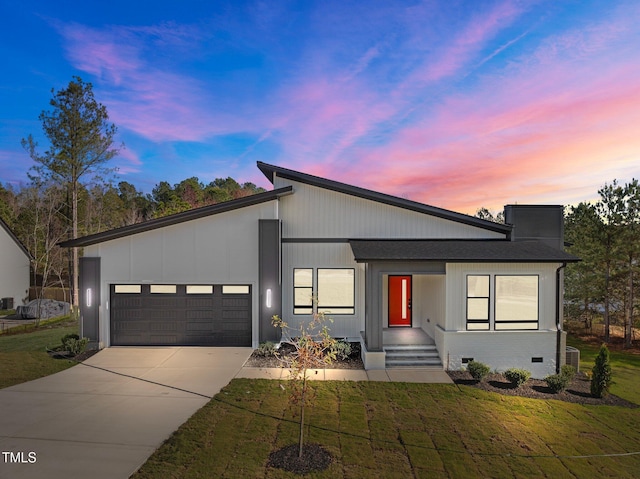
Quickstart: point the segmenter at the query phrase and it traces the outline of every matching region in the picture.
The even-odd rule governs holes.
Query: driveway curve
[[[154,347],[113,347],[101,351],[83,363],[53,375],[0,390],[0,478],[12,479],[90,477],[94,479],[110,479],[127,478],[137,470],[164,440],[235,377],[252,352],[250,348]]]

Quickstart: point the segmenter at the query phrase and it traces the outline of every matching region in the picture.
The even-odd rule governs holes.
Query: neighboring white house
[[[9,299],[13,309],[22,304],[22,300],[28,296],[30,281],[30,265],[31,257],[29,252],[22,244],[4,221],[0,218],[0,299],[4,300]]]
[[[565,338],[562,328],[562,268],[578,259],[564,252],[562,206],[511,205],[504,208],[507,224],[500,224],[260,162],[258,166],[275,187],[271,191],[65,242],[62,246],[85,247],[80,270],[82,333],[103,347],[114,345],[210,345],[257,346],[261,341],[280,339],[270,321],[276,313],[293,325],[311,318],[315,311],[326,311],[333,319],[331,335],[361,342],[365,367],[375,370],[397,364],[434,364],[455,370],[473,358],[494,368],[525,367],[537,378],[554,372],[564,362]],[[396,346],[398,342],[422,343],[422,347]],[[407,342],[399,333],[412,337]]]

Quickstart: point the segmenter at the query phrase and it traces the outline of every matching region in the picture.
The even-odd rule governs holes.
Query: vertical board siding
[[[439,324],[444,326],[446,311],[446,282],[445,275],[414,275],[413,278],[413,315],[414,327],[421,327],[432,339],[435,335],[435,326]]]
[[[295,194],[280,199],[280,210],[283,221],[283,238],[406,238],[437,239],[444,238],[497,239],[504,238],[503,234],[405,209],[289,180],[277,179],[278,186],[294,185]]]
[[[258,291],[258,251],[259,219],[277,219],[277,200],[182,223],[109,241],[85,248],[85,256],[102,257],[102,271],[101,292],[103,298],[109,298],[109,285],[117,283],[228,284],[250,284],[254,291]],[[109,317],[108,302],[100,307],[100,339],[109,346]],[[252,308],[253,345],[258,346],[258,295],[254,293]]]
[[[302,321],[307,321],[312,317],[308,315],[293,315],[293,268],[314,268],[314,291],[317,291],[317,268],[355,268],[355,315],[328,315],[334,320],[329,326],[332,336],[344,338],[358,338],[364,327],[364,266],[354,261],[350,246],[346,243],[284,243],[282,246],[283,250],[282,273],[282,317],[293,329],[298,328]]]

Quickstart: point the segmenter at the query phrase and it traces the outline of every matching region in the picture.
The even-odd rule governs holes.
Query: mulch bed
[[[609,394],[602,398],[592,397],[590,390],[590,380],[582,373],[578,373],[565,391],[558,393],[553,393],[548,387],[545,381],[536,379],[529,379],[522,387],[516,388],[501,374],[490,374],[484,380],[479,382],[473,379],[468,371],[448,371],[449,375],[456,384],[469,386],[484,390],[506,395],[517,396],[538,399],[553,399],[573,403],[593,405],[610,405],[631,408],[636,408],[640,406],[612,394]]]
[[[332,463],[332,455],[319,444],[312,443],[310,444],[304,444],[302,457],[298,457],[299,448],[299,444],[293,444],[282,448],[270,454],[268,463],[268,467],[278,468],[298,474],[305,474],[316,471],[321,471],[325,469]]]
[[[48,351],[49,355],[55,359],[67,359],[72,360],[78,362],[82,362],[100,351],[97,349],[90,349],[92,350],[87,350],[75,356],[71,355],[69,352],[63,351],[58,351],[50,350]]]
[[[589,405],[610,405],[631,408],[636,408],[640,406],[610,393],[602,398],[592,397],[590,390],[590,379],[583,373],[577,374],[565,391],[558,393],[553,393],[548,387],[544,380],[530,379],[521,387],[516,388],[501,374],[491,373],[482,382],[475,381],[467,371],[446,371],[455,384],[468,386],[505,395],[517,396],[538,399],[553,399],[568,402]],[[360,343],[352,343],[352,352],[349,358],[345,360],[337,359],[325,367],[328,369],[365,369],[360,356]],[[261,356],[254,352],[245,364],[246,367],[269,368],[275,368],[286,367],[283,361],[275,357],[267,357]],[[286,356],[295,350],[292,345],[283,344],[279,350],[280,356]]]
[[[351,345],[351,353],[347,359],[337,359],[326,365],[325,369],[365,369],[361,357],[361,344],[354,341]],[[284,361],[273,356],[269,357],[259,356],[255,350],[245,364],[245,367],[270,368],[276,368],[287,367]],[[281,345],[278,351],[279,356],[285,358],[295,351],[294,347],[289,344],[285,343]]]

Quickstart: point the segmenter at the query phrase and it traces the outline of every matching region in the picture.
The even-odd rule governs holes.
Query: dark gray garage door
[[[110,307],[111,344],[120,346],[133,345],[180,345],[203,346],[251,346],[251,290],[249,285],[183,285],[115,284],[111,286]]]

